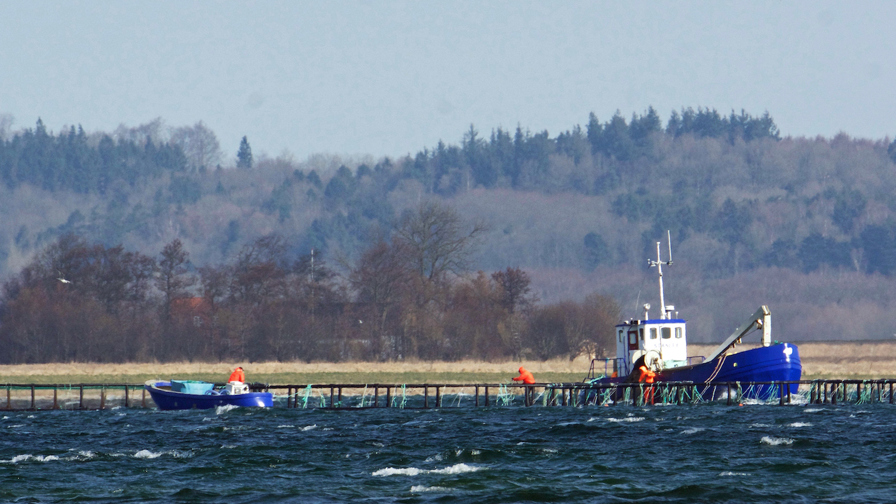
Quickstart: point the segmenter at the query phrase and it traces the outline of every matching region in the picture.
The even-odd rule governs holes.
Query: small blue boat
[[[255,407],[263,407],[268,408],[273,406],[273,394],[269,392],[252,392],[247,384],[239,382],[231,382],[221,387],[216,387],[213,383],[189,380],[174,380],[168,381],[150,380],[145,383],[145,387],[160,410],[210,409],[222,406]]]
[[[661,261],[659,241],[657,243],[657,261],[649,260],[647,265],[658,268],[659,280],[660,312],[658,318],[649,318],[650,305],[645,303],[643,319],[629,319],[615,327],[616,354],[614,358],[592,360],[591,369],[585,381],[597,385],[608,385],[637,382],[643,378],[640,368],[644,366],[654,373],[654,382],[690,382],[705,399],[721,398],[728,393],[727,383],[742,384],[747,388],[741,391],[744,398],[767,399],[774,395],[797,392],[802,369],[797,345],[786,343],[771,342],[771,315],[768,307],[763,305],[740,326],[706,358],[688,357],[686,321],[678,317],[674,306],[665,304],[662,265],[672,265],[670,244],[668,261]],[[761,346],[737,352],[733,351],[746,335],[755,330],[761,331]]]

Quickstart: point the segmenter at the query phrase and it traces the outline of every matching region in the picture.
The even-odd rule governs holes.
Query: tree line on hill
[[[396,213],[380,195],[399,190],[409,179],[419,182],[426,193],[454,199],[472,188],[560,194],[578,193],[606,201],[611,214],[641,236],[639,257],[650,253],[655,239],[671,228],[678,244],[692,237],[708,237],[728,255],[736,258],[733,272],[772,266],[810,273],[821,268],[846,269],[889,276],[896,272],[896,220],[888,211],[896,206],[891,175],[896,157],[896,143],[873,143],[840,135],[832,140],[783,140],[768,112],[757,118],[743,112],[724,117],[714,110],[702,109],[673,113],[665,128],[652,108],[642,116],[634,114],[629,123],[619,113],[603,124],[592,114],[586,131],[578,127],[550,139],[546,131],[533,135],[518,128],[513,136],[498,127],[487,141],[471,126],[459,146],[440,145],[392,163],[379,163],[372,169],[362,163],[354,173],[342,165],[321,190],[324,208],[345,210],[315,219],[307,235],[316,246],[352,250],[369,227],[390,224]],[[631,252],[620,248],[620,227],[605,224],[570,241],[578,247],[576,264],[585,270],[632,261]],[[273,203],[287,199],[289,180],[273,191],[267,209],[279,208],[281,220],[289,216],[287,205]],[[725,259],[718,255],[707,266],[713,276],[725,275]]]
[[[188,161],[181,146],[172,142],[154,143],[151,138],[114,140],[108,135],[104,135],[93,145],[82,127],[72,127],[65,133],[51,135],[39,118],[34,129],[27,129],[7,140],[0,139],[0,179],[9,188],[13,189],[22,184],[30,184],[49,191],[68,190],[78,193],[94,193],[105,194],[109,184],[120,180],[132,186],[141,179],[157,177],[165,171],[182,173],[187,171]]]
[[[821,267],[848,268],[887,275],[896,270],[896,230],[890,218],[868,218],[876,203],[891,206],[894,198],[874,181],[884,176],[862,150],[877,149],[885,161],[896,159],[896,141],[878,148],[838,137],[834,142],[781,142],[780,132],[768,112],[757,118],[745,112],[723,116],[713,109],[687,109],[672,113],[665,126],[652,106],[643,115],[633,114],[629,122],[618,113],[603,124],[591,113],[585,130],[578,126],[551,139],[547,131],[532,134],[518,126],[513,134],[497,127],[486,141],[472,125],[459,145],[439,145],[402,159],[359,164],[352,169],[342,165],[325,179],[313,168],[306,171],[275,159],[254,163],[250,145],[244,136],[237,152],[237,167],[276,173],[283,164],[294,167],[255,207],[274,220],[284,235],[299,213],[308,213],[308,207],[319,207],[318,216],[300,230],[303,247],[358,253],[371,229],[390,228],[401,212],[385,197],[418,182],[425,193],[451,199],[474,188],[585,194],[609,201],[612,215],[623,218],[645,235],[645,248],[666,229],[674,229],[679,242],[693,235],[706,235],[737,253],[739,269],[767,265],[813,271]],[[207,196],[230,200],[234,191],[243,191],[239,177],[224,177],[212,166],[222,158],[216,137],[201,122],[192,127],[174,128],[165,136],[159,119],[137,128],[120,128],[112,135],[88,135],[79,127],[53,136],[42,123],[0,141],[0,178],[10,190],[26,183],[53,192],[93,193],[110,201],[91,210],[93,219],[77,208],[58,226],[37,230],[22,226],[4,231],[21,249],[38,249],[64,233],[75,233],[114,246],[137,229],[168,221]],[[578,264],[584,269],[631,260],[619,251],[613,229],[594,229],[578,237]],[[757,236],[768,217],[766,208],[785,203],[787,220],[824,218],[810,227],[789,221],[792,232],[778,232],[770,237]],[[742,194],[719,195],[720,189],[745,186],[769,194],[764,201]],[[220,241],[234,238],[243,224],[238,218],[228,224],[232,231],[212,238]],[[140,191],[155,190],[151,203],[136,204]],[[230,243],[207,244],[209,249],[230,250]],[[853,177],[865,183],[857,187]]]
[[[532,134],[518,126],[513,134],[501,128],[494,129],[486,141],[472,125],[464,135],[460,146],[447,146],[440,142],[436,148],[419,152],[405,169],[407,175],[418,179],[433,192],[445,195],[455,194],[469,183],[486,188],[509,187],[516,189],[538,190],[551,186],[551,156],[564,156],[577,165],[593,155],[600,154],[610,160],[625,162],[650,156],[657,136],[679,137],[685,135],[723,139],[731,143],[739,140],[748,142],[767,138],[780,139],[777,127],[768,113],[757,119],[745,112],[725,118],[713,109],[688,109],[673,113],[664,129],[658,114],[651,106],[644,115],[633,114],[629,123],[618,112],[608,121],[602,124],[594,114],[590,114],[586,130],[578,126],[551,139],[547,131]],[[565,188],[586,193],[599,193],[606,190],[605,186],[614,182],[605,175],[588,184],[583,180],[574,181]]]
[[[0,341],[5,349],[0,359],[4,363],[214,360],[323,360],[327,361],[429,359],[439,360],[573,357],[581,353],[602,354],[611,340],[619,308],[611,298],[595,294],[582,301],[541,305],[531,292],[527,272],[511,267],[490,274],[469,272],[469,255],[483,231],[482,225],[465,222],[453,209],[430,199],[403,215],[393,232],[370,243],[355,263],[345,265],[343,276],[334,272],[318,254],[291,255],[285,239],[278,234],[264,236],[242,247],[233,262],[194,268],[180,239],[171,241],[155,259],[119,246],[90,245],[81,237],[66,235],[44,249],[21,273],[3,284]]]
[[[433,193],[451,195],[470,185],[485,187],[541,188],[545,183],[552,155],[565,155],[580,164],[586,151],[620,161],[635,159],[649,154],[654,135],[663,134],[678,138],[683,135],[749,141],[767,138],[780,139],[777,127],[768,113],[756,118],[745,112],[724,117],[713,109],[686,109],[672,114],[665,128],[656,111],[651,107],[642,115],[634,114],[628,123],[618,112],[608,121],[602,124],[592,112],[585,132],[578,126],[551,139],[546,131],[534,135],[518,126],[513,135],[501,128],[494,130],[486,141],[472,125],[459,146],[440,143],[434,150],[425,149],[414,156],[412,163],[406,163],[399,177],[419,179]],[[139,179],[157,177],[163,172],[203,172],[215,167],[222,157],[217,137],[201,122],[191,127],[174,128],[166,136],[159,118],[137,128],[120,127],[115,133],[88,136],[80,126],[53,136],[39,118],[35,126],[12,135],[0,135],[0,178],[10,189],[25,182],[51,191],[67,190],[104,193],[108,184],[120,179],[133,186]],[[236,167],[250,169],[253,165],[253,156],[247,138],[243,136],[237,154]],[[577,187],[587,192],[600,188]]]
[[[85,134],[80,128],[67,128],[55,136],[41,124],[14,134],[0,123],[0,252],[0,278],[16,275],[34,255],[70,233],[111,250],[118,246],[145,254],[177,239],[190,248],[190,261],[198,267],[234,263],[244,247],[268,235],[283,236],[287,255],[301,258],[311,251],[355,265],[378,236],[396,228],[405,212],[424,200],[442,201],[470,221],[480,216],[489,225],[479,236],[488,245],[469,255],[470,271],[504,271],[508,264],[520,268],[542,283],[533,286],[542,298],[556,304],[568,297],[578,302],[595,289],[577,289],[585,279],[613,273],[655,255],[655,241],[671,230],[676,249],[702,277],[718,281],[767,268],[783,268],[801,275],[838,275],[849,272],[892,279],[896,271],[896,181],[893,177],[896,141],[856,139],[842,133],[832,138],[794,138],[782,135],[770,114],[720,113],[713,109],[681,109],[663,121],[651,107],[642,114],[616,114],[604,122],[591,113],[586,124],[555,134],[495,128],[486,136],[471,125],[455,145],[443,142],[404,157],[343,159],[316,155],[300,163],[287,154],[274,158],[253,153],[247,137],[232,147],[233,160],[226,160],[213,133],[200,122],[190,127],[166,128],[158,120],[133,128],[121,127],[114,132]],[[567,281],[569,290],[545,288],[545,281]]]

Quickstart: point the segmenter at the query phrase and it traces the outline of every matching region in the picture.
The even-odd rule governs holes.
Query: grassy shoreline
[[[241,362],[214,363],[200,362],[100,364],[96,363],[71,363],[0,365],[0,383],[34,384],[117,383],[140,384],[150,379],[163,378],[193,379],[220,382],[225,381],[234,367],[241,364],[245,369],[248,381],[274,384],[381,383],[385,384],[438,383],[505,383],[518,374],[517,370],[521,365],[532,371],[539,382],[579,382],[587,375],[590,360],[580,356],[573,360],[523,361],[490,362],[469,360],[454,362],[344,362],[340,363],[272,362],[251,363]],[[896,378],[896,342],[813,343],[798,343],[803,369],[803,379],[827,378],[862,379]],[[690,345],[690,355],[708,355],[714,345]]]
[[[344,362],[340,363],[272,362],[248,363],[243,362],[221,363],[192,362],[106,364],[86,363],[69,363],[10,365],[0,365],[0,383],[39,384],[95,383],[100,384],[138,384],[150,379],[161,378],[191,379],[218,382],[226,381],[235,366],[240,365],[245,369],[247,381],[274,384],[318,384],[341,383],[363,384],[368,383],[401,384],[420,383],[503,383],[518,375],[518,367],[524,366],[534,372],[538,380],[544,382],[581,381],[587,373],[590,363],[588,359],[581,357],[573,360],[485,362],[481,361],[433,362]]]

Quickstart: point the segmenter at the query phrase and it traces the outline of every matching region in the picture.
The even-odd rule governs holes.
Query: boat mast
[[[660,319],[670,318],[667,314],[667,307],[664,298],[664,291],[662,265],[664,264],[671,266],[672,262],[671,255],[671,233],[667,229],[667,239],[669,246],[669,260],[664,263],[661,259],[661,254],[660,250],[661,242],[656,242],[657,248],[657,261],[648,260],[649,267],[657,267],[658,271],[659,283],[660,305],[661,313]]]

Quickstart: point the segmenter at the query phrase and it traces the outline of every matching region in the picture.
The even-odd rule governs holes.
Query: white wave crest
[[[428,470],[416,468],[393,468],[391,467],[378,470],[372,473],[373,476],[391,476],[395,475],[414,476],[425,474],[450,474],[448,475],[468,473],[478,471],[483,468],[462,463],[455,465],[440,469],[436,469]]]
[[[804,422],[796,422],[788,425],[790,426],[788,427],[797,428],[808,427],[812,427],[813,425],[812,423]]]
[[[719,474],[719,476],[724,477],[739,477],[748,476],[748,473],[743,473],[728,471],[723,471],[723,472]]]
[[[164,453],[158,452],[152,452],[148,450],[144,449],[139,451],[135,453],[134,457],[142,459],[154,459],[159,457]]]
[[[301,431],[309,431],[315,429],[319,428],[318,427],[315,423],[314,425],[309,425],[302,428]]]
[[[698,428],[694,427],[696,428],[690,428],[685,430],[680,433],[684,435],[689,435],[698,433],[707,430],[704,428]]]
[[[234,409],[239,408],[239,406],[233,405],[224,405],[220,406],[216,406],[216,414],[219,415],[226,413]]]
[[[40,455],[25,454],[21,455],[18,455],[9,460],[3,461],[2,462],[15,464],[28,461],[45,462],[56,461],[60,460],[58,456],[52,455],[46,456]]]
[[[445,487],[433,486],[416,485],[411,487],[410,492],[416,494],[430,492],[447,492],[451,490]]]
[[[644,421],[646,417],[627,417],[625,418],[607,418],[606,420],[609,422],[621,423],[626,422],[637,422]]]
[[[375,471],[371,474],[374,476],[391,476],[396,475],[415,476],[426,472],[417,468],[393,468],[389,467]]]
[[[763,436],[760,442],[771,446],[790,445],[794,443],[794,439],[786,438],[778,438],[770,436]]]

